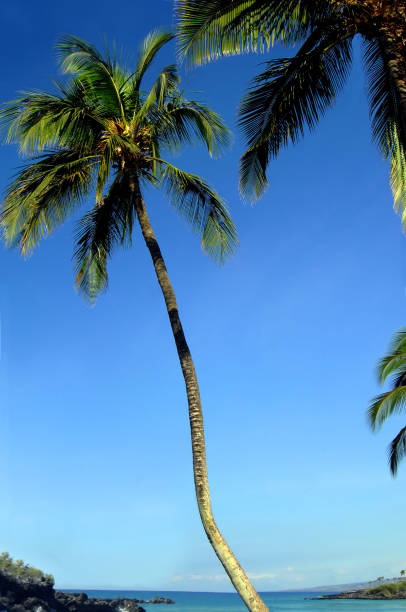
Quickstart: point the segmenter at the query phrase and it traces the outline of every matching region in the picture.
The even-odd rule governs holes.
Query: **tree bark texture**
[[[233,554],[220,532],[214,520],[210,500],[206,461],[203,419],[199,389],[192,357],[186,341],[179,315],[175,294],[171,284],[162,254],[149,220],[145,205],[138,187],[135,206],[144,239],[151,256],[158,281],[164,297],[185,383],[188,403],[192,446],[194,479],[196,495],[200,515],[207,536],[219,559],[235,588],[251,612],[266,612],[268,609],[253,587],[249,579]]]

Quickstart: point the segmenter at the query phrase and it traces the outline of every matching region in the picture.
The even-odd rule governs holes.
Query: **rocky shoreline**
[[[314,600],[351,599],[374,600],[399,600],[406,599],[406,594],[405,592],[388,595],[378,594],[374,594],[368,593],[368,590],[353,590],[345,592],[325,595],[319,597],[305,598],[308,600]]]
[[[55,591],[52,580],[43,576],[37,579],[30,577],[17,576],[4,571],[0,571],[0,612],[146,612],[139,604],[159,604],[164,603],[169,604],[174,603],[170,598],[156,597],[148,601],[118,597],[114,599],[102,599],[89,597],[84,593],[75,593]]]

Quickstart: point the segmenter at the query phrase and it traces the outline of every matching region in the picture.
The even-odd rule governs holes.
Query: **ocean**
[[[174,591],[141,591],[97,590],[85,590],[89,597],[110,598],[121,597],[143,599],[147,600],[157,596],[168,597],[175,601],[175,604],[141,604],[147,612],[247,612],[247,609],[235,593],[217,593]],[[279,592],[269,592],[260,594],[271,612],[402,612],[406,612],[406,600],[379,601],[359,600],[337,600],[309,601],[304,598],[318,597],[321,593],[297,592],[293,593]]]

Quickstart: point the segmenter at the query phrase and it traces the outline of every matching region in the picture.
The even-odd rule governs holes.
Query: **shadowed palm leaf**
[[[281,148],[290,142],[295,143],[304,133],[305,127],[312,129],[334,100],[337,93],[342,87],[348,72],[351,59],[350,41],[339,32],[333,31],[318,31],[312,40],[308,40],[294,58],[268,61],[266,70],[255,78],[255,84],[243,100],[240,109],[240,121],[249,149],[242,157],[240,169],[240,184],[242,193],[250,197],[253,189],[256,197],[260,196],[267,183],[266,170],[270,158],[277,156]]]

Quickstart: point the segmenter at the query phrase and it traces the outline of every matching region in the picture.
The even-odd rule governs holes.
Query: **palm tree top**
[[[308,129],[313,129],[326,111],[335,101],[348,75],[352,59],[351,42],[355,35],[362,35],[364,62],[367,77],[373,137],[384,158],[389,158],[391,167],[390,182],[393,192],[395,209],[401,213],[404,227],[406,227],[406,69],[404,57],[404,48],[406,44],[406,3],[402,0],[279,0],[176,0],[179,48],[180,55],[191,65],[197,65],[224,55],[268,50],[275,43],[300,44],[295,56],[267,61],[264,70],[254,79],[240,106],[239,116],[247,147],[240,164],[240,189],[243,196],[254,201],[260,197],[268,185],[267,168],[283,147],[298,141]]]
[[[335,17],[342,17],[343,12],[353,11],[349,2],[326,0],[174,0],[178,23],[178,41],[180,53],[189,63],[197,65],[224,55],[234,55],[244,53],[269,50],[274,44],[283,43],[288,44],[303,40],[315,26],[328,19],[332,23]]]
[[[377,26],[384,25],[395,13],[406,18],[406,8],[403,2],[390,0],[306,0],[175,0],[175,9],[178,27],[178,41],[180,53],[189,63],[197,65],[221,56],[268,50],[275,44],[289,44],[303,41],[315,28],[338,25],[347,27],[365,35],[372,34]]]
[[[71,35],[62,36],[55,48],[60,67],[66,76],[63,83],[57,81],[55,93],[37,91],[24,93],[22,97],[6,105],[0,113],[0,120],[6,132],[6,141],[17,144],[21,154],[30,156],[6,190],[1,216],[1,226],[6,243],[27,254],[37,247],[40,239],[55,229],[78,206],[94,196],[95,206],[80,219],[77,227],[75,257],[77,287],[93,300],[107,284],[107,261],[116,245],[130,242],[135,211],[130,191],[149,183],[165,192],[175,208],[201,236],[203,249],[220,263],[233,251],[237,243],[236,231],[222,199],[201,177],[181,170],[162,157],[166,153],[172,153],[184,145],[202,142],[211,156],[219,156],[230,141],[230,133],[220,116],[200,101],[188,99],[180,88],[180,78],[176,65],[171,64],[160,70],[152,86],[145,90],[144,77],[159,50],[174,37],[171,31],[155,30],[148,35],[141,46],[135,66],[130,70],[119,62],[114,52],[101,53],[90,43]]]

